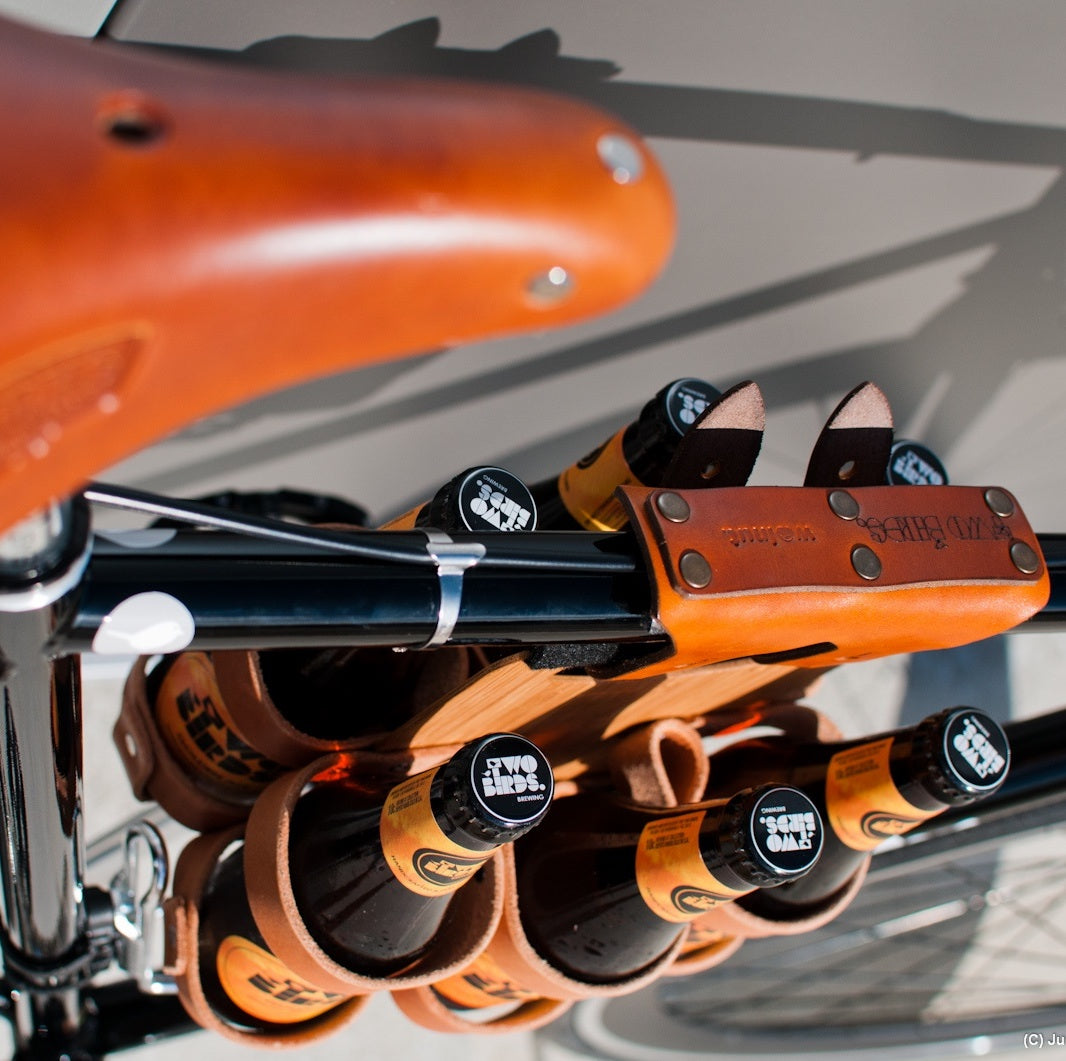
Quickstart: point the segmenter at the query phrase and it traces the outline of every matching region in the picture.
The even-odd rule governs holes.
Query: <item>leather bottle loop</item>
[[[201,896],[217,860],[228,846],[241,838],[242,828],[237,826],[208,836],[198,837],[187,846],[179,859],[175,872],[172,897],[164,905],[167,971],[175,975],[182,1004],[192,1019],[202,1026],[232,1041],[259,1047],[294,1048],[306,1045],[336,1032],[355,1018],[365,1005],[368,996],[354,994],[331,1010],[309,1021],[288,1026],[270,1025],[256,1031],[240,1030],[219,1017],[209,1005],[200,978],[198,938],[199,926],[198,912]]]
[[[682,941],[640,974],[610,985],[590,985],[568,977],[539,956],[527,939],[520,920],[513,855],[508,849],[501,858],[505,869],[505,906],[503,919],[486,952],[504,976],[525,991],[538,993],[540,997],[524,1001],[509,1013],[487,1021],[471,1022],[447,1007],[429,987],[394,993],[395,1001],[411,1019],[432,1030],[497,1034],[520,1028],[532,1029],[551,1021],[576,999],[627,994],[652,981],[672,964]],[[677,719],[663,719],[637,729],[611,743],[607,755],[609,770],[620,793],[639,802],[666,807],[699,800],[704,792],[708,770],[700,736],[694,727]],[[728,949],[729,954],[739,946],[739,941]],[[722,961],[728,955],[722,947]]]
[[[294,768],[299,768],[324,755],[344,749],[351,750],[381,743],[386,735],[378,733],[341,740],[318,737],[299,729],[282,713],[274,702],[264,680],[260,653],[253,650],[226,650],[213,652],[212,658],[220,692],[239,735],[250,745],[270,759]],[[462,648],[448,648],[443,650],[422,655],[405,654],[404,659],[419,667],[419,689],[412,707],[417,714],[425,707],[448,699],[457,693],[469,676],[470,664],[468,651]],[[373,715],[375,705],[359,704],[354,700],[361,690],[354,688],[352,705],[353,729],[357,729],[368,714]]]
[[[724,904],[706,915],[706,926],[714,928],[726,935],[747,939],[800,935],[825,926],[846,910],[859,892],[869,869],[869,856],[838,892],[816,910],[803,916],[786,919],[769,919],[752,913],[736,903]]]
[[[145,679],[145,659],[139,659],[134,663],[124,688],[121,711],[113,731],[114,740],[129,777],[134,795],[141,800],[153,799],[177,821],[193,830],[208,831],[226,827],[243,820],[251,807],[219,799],[198,787],[170,752],[160,734],[149,705]]]
[[[866,876],[870,860],[868,855],[862,865],[838,892],[813,912],[787,919],[769,919],[750,912],[737,903],[724,904],[698,919],[702,928],[719,931],[726,937],[749,939],[783,935],[799,935],[824,926],[845,910],[857,895]],[[752,721],[754,725],[775,727],[797,741],[816,740],[826,742],[842,740],[844,735],[829,716],[806,705],[790,702],[776,702],[762,706]],[[715,718],[712,714],[707,734],[713,735]],[[710,779],[715,778],[713,753],[710,760]]]
[[[479,1035],[498,1035],[520,1030],[531,1031],[553,1022],[573,1005],[573,1001],[538,998],[519,1004],[516,1009],[487,1021],[472,1021],[446,1006],[430,987],[413,989],[392,992],[392,997],[397,1006],[410,1020],[431,1031]]]
[[[752,472],[761,448],[765,423],[765,408],[760,390],[755,382],[747,381],[730,389],[709,407],[682,437],[660,484],[665,488],[725,488],[745,485]]]
[[[691,725],[676,719],[665,719],[637,729],[613,742],[609,754],[609,768],[616,790],[636,802],[651,806],[672,807],[697,802],[702,799],[709,775],[708,761],[698,731]]]
[[[240,737],[271,760],[293,768],[298,768],[329,752],[337,750],[339,742],[316,738],[300,731],[283,717],[273,702],[262,676],[259,653],[253,650],[223,650],[212,653],[212,661],[220,692]]]
[[[573,979],[557,969],[539,955],[527,939],[520,919],[514,858],[511,848],[503,848],[499,854],[503,880],[504,909],[501,921],[485,952],[505,981],[537,996],[502,1017],[478,1024],[478,1033],[485,1034],[512,1030],[516,1027],[536,1027],[556,1016],[573,1001],[596,997],[616,997],[634,992],[656,980],[680,952],[682,937],[664,954],[637,974],[610,984],[590,984]],[[405,1013],[426,1026],[442,1030],[467,1030],[467,1026],[435,997],[428,986],[413,991],[396,992],[396,1000]]]
[[[425,756],[416,760],[406,756],[353,752],[327,756],[270,784],[257,800],[246,826],[244,856],[248,897],[255,921],[271,951],[290,969],[322,989],[346,994],[420,986],[459,971],[485,948],[500,919],[503,903],[498,851],[485,864],[480,879],[456,891],[440,933],[428,952],[403,974],[385,978],[366,977],[345,969],[320,948],[301,918],[292,889],[289,861],[289,833],[292,811],[304,787],[317,775],[338,769],[354,769],[392,783],[444,761],[448,755]]]
[[[738,934],[732,935],[721,929],[721,938],[689,952],[681,952],[672,964],[663,971],[663,977],[676,977],[687,976],[706,971],[724,963],[736,953],[743,945],[746,938]]]

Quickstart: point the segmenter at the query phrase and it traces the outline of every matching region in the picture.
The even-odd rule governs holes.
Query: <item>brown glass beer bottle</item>
[[[652,486],[659,485],[681,438],[708,406],[720,396],[719,391],[704,381],[692,377],[675,381],[660,390],[644,407],[636,420],[622,428],[590,453],[555,477],[533,485],[529,488],[537,506],[541,529],[581,529],[599,531],[618,530],[626,524],[626,517],[621,505],[613,496],[617,486],[633,484]]]
[[[823,828],[816,807],[803,793],[785,786],[769,785],[673,813],[581,796],[558,801],[543,829],[515,846],[520,919],[530,943],[547,962],[574,979],[590,983],[608,983],[629,978],[666,953],[690,921],[715,906],[761,888],[772,888],[810,870],[820,855]]]
[[[523,835],[543,819],[553,798],[551,765],[535,745],[515,734],[496,734],[468,744],[443,766],[414,776],[384,791],[361,776],[334,769],[304,789],[291,816],[289,853],[293,890],[300,919],[323,951],[352,973],[382,978],[402,972],[429,950],[458,887],[478,884],[477,871],[497,848]],[[237,1027],[305,1020],[338,1004],[342,998],[318,990],[287,971],[271,953],[255,925],[245,893],[243,848],[238,847],[219,860],[201,900],[199,941],[201,976],[207,999],[218,1014]]]
[[[283,767],[249,745],[239,734],[219,689],[210,655],[200,651],[188,651],[163,657],[145,678],[147,701],[161,739],[188,779],[200,790],[223,803],[250,807],[257,794],[284,771]]]
[[[461,684],[471,672],[467,649],[448,647],[432,652],[397,653],[386,647],[274,649],[257,653],[255,665],[271,707],[289,727],[314,739],[342,744],[354,738],[394,729]],[[147,699],[163,742],[193,784],[211,797],[235,806],[250,805],[258,793],[285,768],[254,747],[255,734],[242,735],[217,681],[212,656],[198,650],[164,657],[146,677]],[[262,726],[276,725],[267,711],[263,711]]]
[[[1002,728],[986,713],[967,707],[955,707],[926,718],[916,726],[851,741],[797,743],[785,737],[773,736],[732,744],[712,756],[708,797],[736,787],[775,779],[800,789],[817,805],[827,825],[824,854],[810,874],[769,893],[754,895],[742,901],[745,908],[779,918],[797,915],[797,908],[817,905],[832,897],[862,864],[867,854],[886,838],[902,834],[951,807],[970,803],[994,792],[1006,777],[1010,756],[1008,740]]]

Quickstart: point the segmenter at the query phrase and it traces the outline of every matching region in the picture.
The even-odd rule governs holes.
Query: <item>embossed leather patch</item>
[[[633,673],[642,675],[747,656],[781,657],[812,666],[964,644],[1005,631],[1033,615],[1048,600],[1049,580],[1036,539],[1015,498],[999,488],[886,486],[845,489],[777,487],[746,487],[713,491],[671,491],[625,488],[622,492],[657,583],[658,617],[674,643],[675,653]]]

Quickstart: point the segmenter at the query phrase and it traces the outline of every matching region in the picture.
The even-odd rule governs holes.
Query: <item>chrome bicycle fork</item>
[[[166,852],[151,826],[134,827],[127,835],[121,870],[109,890],[85,885],[80,659],[75,655],[57,656],[49,649],[72,604],[89,555],[88,507],[80,500],[50,507],[0,537],[0,865],[0,949],[3,959],[4,990],[0,1005],[6,1007],[15,1035],[17,1055],[93,1056],[96,1051],[77,1048],[85,1018],[83,990],[94,975],[118,959],[141,990],[150,993],[170,990],[151,969],[145,934],[156,922],[166,880]],[[140,867],[147,851],[148,873]]]

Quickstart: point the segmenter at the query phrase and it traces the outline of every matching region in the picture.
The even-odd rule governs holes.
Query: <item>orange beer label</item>
[[[502,969],[489,952],[483,952],[475,961],[460,973],[433,984],[433,990],[452,1003],[469,1009],[482,1008],[508,1002],[525,1002],[541,996],[517,983]]]
[[[433,815],[430,800],[430,790],[436,771],[431,770],[414,776],[394,787],[387,797],[380,819],[380,833],[382,848],[389,865],[397,879],[413,892],[430,897],[438,897],[454,891],[468,880],[491,855],[492,851],[480,852],[462,847],[447,837]]]
[[[222,988],[235,1005],[251,1016],[270,1023],[285,1024],[307,1020],[333,1008],[345,999],[344,995],[324,991],[300,979],[272,954],[251,941],[235,934],[223,939],[217,951],[216,966]]]
[[[162,680],[154,708],[154,713],[160,733],[170,752],[193,779],[238,796],[255,795],[280,774],[282,768],[246,744],[237,733],[219,690],[210,658],[203,652],[183,652],[172,664]]]
[[[569,514],[585,529],[596,531],[610,531],[623,527],[628,520],[621,503],[613,496],[616,486],[637,484],[623,453],[623,437],[627,428],[623,428],[604,444],[561,473],[557,483],[558,492]]]
[[[748,893],[752,888],[738,890],[719,881],[706,866],[700,851],[700,827],[706,815],[706,811],[696,811],[685,815],[650,822],[644,827],[637,845],[635,866],[637,884],[644,901],[654,914],[667,921],[681,923],[691,921],[714,907]]]
[[[937,813],[915,807],[902,796],[892,779],[889,766],[889,755],[893,740],[888,738],[836,753],[830,760],[826,776],[826,806],[831,827],[839,839],[850,848],[861,851],[873,849],[886,838],[903,834]]]

